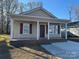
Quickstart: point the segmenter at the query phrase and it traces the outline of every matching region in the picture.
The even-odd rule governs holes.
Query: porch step
[[[46,44],[50,44],[55,42],[59,42],[68,41],[65,39],[49,39],[51,40],[45,39],[40,39],[38,40],[23,40],[15,41],[11,41],[12,46],[13,45],[18,45],[16,46],[21,45],[19,46],[30,45],[28,44],[33,45],[37,45]]]

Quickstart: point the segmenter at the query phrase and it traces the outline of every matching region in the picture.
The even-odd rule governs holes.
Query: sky
[[[79,6],[79,0],[38,0],[42,2],[43,2],[43,6],[46,10],[50,12],[57,17],[63,19],[69,19],[69,9],[72,5],[74,7],[75,6]],[[20,0],[24,3],[26,3],[30,0]],[[73,16],[72,15],[72,17],[73,17]]]

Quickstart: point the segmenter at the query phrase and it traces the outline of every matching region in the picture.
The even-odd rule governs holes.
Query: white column
[[[50,39],[49,34],[49,21],[48,24],[48,41]]]
[[[67,22],[65,25],[65,39],[67,39]]]
[[[37,40],[39,40],[39,21],[37,21]]]
[[[60,38],[61,36],[61,23],[60,25]]]
[[[13,36],[13,23],[14,23],[13,19],[9,19],[11,20],[10,27],[10,37],[12,40]]]

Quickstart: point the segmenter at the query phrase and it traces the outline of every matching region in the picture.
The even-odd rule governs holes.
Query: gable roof
[[[54,18],[58,18],[56,16],[52,14],[48,11],[42,7],[39,7],[35,8],[31,10],[24,12],[23,12],[19,14],[28,15],[35,11],[40,10],[46,13],[50,16]]]
[[[50,12],[48,12],[48,11],[41,7],[35,8],[33,9],[25,12],[22,12],[23,13],[17,14],[17,15],[11,15],[11,17],[13,17],[13,18],[23,18],[24,17],[24,18],[33,18],[33,21],[37,21],[38,19],[43,19],[43,20],[40,20],[40,21],[43,21],[44,20],[45,22],[52,22],[52,21],[55,21],[56,23],[69,23],[70,22],[70,20],[66,20],[66,19],[58,19],[57,17],[50,13]],[[39,14],[39,12],[38,11],[41,11],[44,12],[44,14],[46,14],[47,16],[44,15],[43,14]],[[42,15],[46,17],[39,16]],[[47,17],[47,16],[50,16],[50,17]],[[23,19],[20,19],[23,20]],[[38,12],[38,13],[37,12]],[[39,14],[39,15],[38,14]],[[18,20],[19,20],[19,19]],[[45,19],[45,20],[44,19]],[[53,22],[54,23],[54,22]]]

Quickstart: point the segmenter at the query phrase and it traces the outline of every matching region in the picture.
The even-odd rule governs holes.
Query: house
[[[70,20],[60,19],[59,19],[55,16],[46,10],[42,7],[39,7],[35,8],[31,10],[24,12],[18,15],[11,15],[11,41],[24,40],[35,40],[46,39],[50,40],[52,37],[52,39],[55,38],[62,38],[61,33],[61,26],[64,25],[65,25],[65,39],[67,39],[67,30],[66,32],[67,28],[67,24],[69,21]]]
[[[72,22],[68,24],[68,31],[74,35],[75,36],[79,36],[79,21],[74,21],[76,22]],[[72,36],[71,34],[70,36]]]

